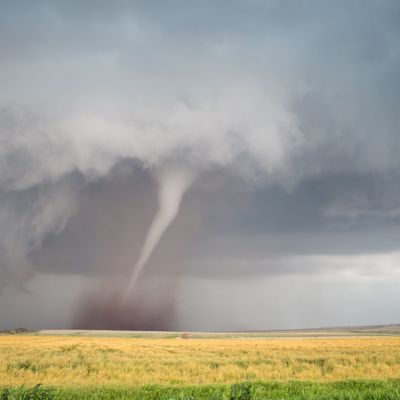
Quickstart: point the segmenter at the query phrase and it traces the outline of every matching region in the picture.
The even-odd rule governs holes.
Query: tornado
[[[157,245],[165,232],[178,214],[180,206],[183,196],[194,180],[195,176],[191,170],[185,167],[173,165],[165,167],[155,173],[155,178],[158,189],[158,209],[146,236],[144,244],[142,248],[138,259],[132,271],[132,274],[126,292],[126,300],[130,297],[136,282]]]

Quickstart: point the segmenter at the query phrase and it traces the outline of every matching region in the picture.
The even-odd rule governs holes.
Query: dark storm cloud
[[[37,271],[45,273],[63,273],[104,276],[108,278],[126,276],[131,272],[132,260],[136,259],[144,240],[144,235],[157,209],[156,187],[149,173],[140,169],[136,165],[126,161],[116,166],[108,177],[91,183],[86,183],[80,190],[79,202],[76,212],[69,219],[67,226],[59,234],[49,235],[40,246],[31,251],[30,259]],[[153,267],[158,264],[166,274],[174,274],[177,262],[190,250],[190,240],[199,224],[195,209],[184,207],[180,215],[155,253],[151,263]],[[149,268],[149,274],[153,268]]]
[[[332,260],[323,257],[351,257],[338,262],[343,270],[352,270],[351,260],[359,264],[353,268],[359,272],[366,266],[351,256],[396,253],[399,228],[400,122],[398,107],[400,103],[400,4],[396,1],[235,1],[174,2],[148,1],[67,1],[2,1],[0,13],[0,290],[15,281],[21,287],[38,273],[73,274],[88,277],[125,276],[137,257],[157,202],[151,173],[171,161],[191,166],[200,176],[184,200],[182,212],[157,249],[149,266],[148,279],[178,274],[184,264],[189,277],[248,277],[309,274],[332,269]],[[98,310],[99,320],[113,304],[113,294],[109,304]],[[396,263],[387,262],[385,267],[394,270]],[[375,266],[379,257],[370,259]]]
[[[225,232],[240,232],[244,234],[271,233],[308,233],[324,231],[331,233],[337,231],[341,233],[393,225],[397,226],[399,222],[400,189],[398,184],[400,177],[398,170],[363,174],[361,173],[335,174],[325,175],[303,181],[289,190],[281,185],[272,185],[261,187],[253,185],[244,185],[239,181],[228,181],[224,186],[224,192],[231,198],[230,205],[233,207],[226,210],[219,210],[213,214],[210,223],[215,222],[215,229]],[[228,225],[222,221],[224,219],[228,220]]]
[[[4,139],[3,154],[8,160],[18,159],[14,176],[2,176],[2,180],[18,187],[58,177],[75,168],[86,174],[103,174],[121,157],[136,158],[149,165],[177,155],[182,158],[182,149],[195,163],[230,166],[244,174],[250,168],[263,176],[292,180],[323,171],[353,171],[398,168],[399,122],[397,117],[399,49],[398,6],[395,2],[366,2],[362,4],[354,1],[342,5],[323,1],[316,5],[305,2],[233,2],[228,9],[220,2],[197,5],[185,2],[161,5],[157,2],[117,3],[113,6],[101,2],[95,7],[85,2],[41,2],[29,5],[11,2],[4,5],[2,29],[4,59],[1,102],[3,113],[2,124],[4,131],[14,131],[13,138]],[[48,146],[51,151],[39,160],[35,156],[39,146]]]

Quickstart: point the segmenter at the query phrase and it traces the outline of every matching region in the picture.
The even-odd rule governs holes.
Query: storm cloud
[[[398,263],[400,220],[399,178],[400,174],[400,6],[397,1],[234,1],[172,2],[123,0],[114,2],[65,1],[2,1],[0,16],[0,322],[5,327],[15,324],[52,327],[52,313],[34,318],[26,314],[28,298],[40,308],[45,293],[53,297],[49,284],[64,291],[63,318],[53,319],[55,326],[121,327],[162,329],[243,329],[348,323],[354,315],[363,315],[356,323],[393,322],[396,308],[388,287],[399,280]],[[153,175],[171,163],[190,168],[199,177],[183,198],[182,208],[151,257],[131,312],[110,319],[116,296],[135,263],[157,207],[157,190]],[[333,299],[344,294],[365,299],[354,303],[353,313],[342,319]],[[327,279],[334,283],[320,313],[310,306],[320,293]],[[382,294],[384,311],[364,312],[372,292]],[[290,306],[294,294],[274,303],[279,292],[289,293],[293,284],[298,286],[299,311]],[[258,303],[254,322],[244,311]],[[246,301],[246,288],[252,288],[253,300]],[[206,313],[214,307],[222,318]],[[358,290],[345,292],[350,282]],[[263,304],[270,311],[261,319]],[[229,313],[233,303],[238,316]],[[325,311],[333,316],[331,321],[323,316]],[[243,301],[236,303],[236,292]]]

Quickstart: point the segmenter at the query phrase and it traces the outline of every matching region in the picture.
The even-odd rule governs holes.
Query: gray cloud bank
[[[184,200],[182,212],[155,253],[138,303],[148,303],[157,285],[153,279],[165,280],[165,293],[175,293],[164,303],[177,304],[188,295],[176,288],[182,278],[195,287],[214,276],[223,292],[224,280],[249,280],[261,276],[307,274],[336,269],[337,261],[343,269],[364,271],[365,261],[339,258],[371,255],[367,270],[379,275],[379,265],[398,250],[399,217],[400,131],[400,4],[396,1],[285,1],[246,1],[221,2],[134,2],[40,1],[36,2],[2,1],[0,16],[0,289],[6,297],[11,284],[22,292],[32,290],[37,274],[56,274],[60,276],[71,275],[87,279],[124,280],[137,257],[156,206],[155,188],[149,172],[172,161],[190,166],[201,176]],[[164,301],[160,299],[138,326],[157,327],[158,315],[171,315],[169,328],[192,321],[183,310],[181,320],[156,305]],[[397,264],[391,260],[384,265],[397,276]],[[77,325],[87,323],[83,311],[74,320]],[[7,310],[5,321],[15,321],[13,308]],[[260,303],[267,301],[260,288]],[[105,319],[100,309],[98,321]]]

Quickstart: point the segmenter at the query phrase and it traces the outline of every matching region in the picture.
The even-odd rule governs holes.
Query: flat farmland
[[[44,331],[26,334],[0,334],[0,399],[5,400],[70,400],[74,399],[99,400],[123,399],[128,400],[289,400],[293,399],[300,400],[400,400],[400,339],[398,326],[364,328],[270,332],[200,333],[101,331]]]
[[[226,339],[128,338],[118,337],[19,335],[0,335],[0,381],[2,386],[34,385],[80,387],[84,386],[115,385],[134,387],[156,384],[170,386],[229,384],[245,381],[308,381],[327,382],[349,380],[384,380],[400,378],[400,338],[388,336],[330,338]]]

